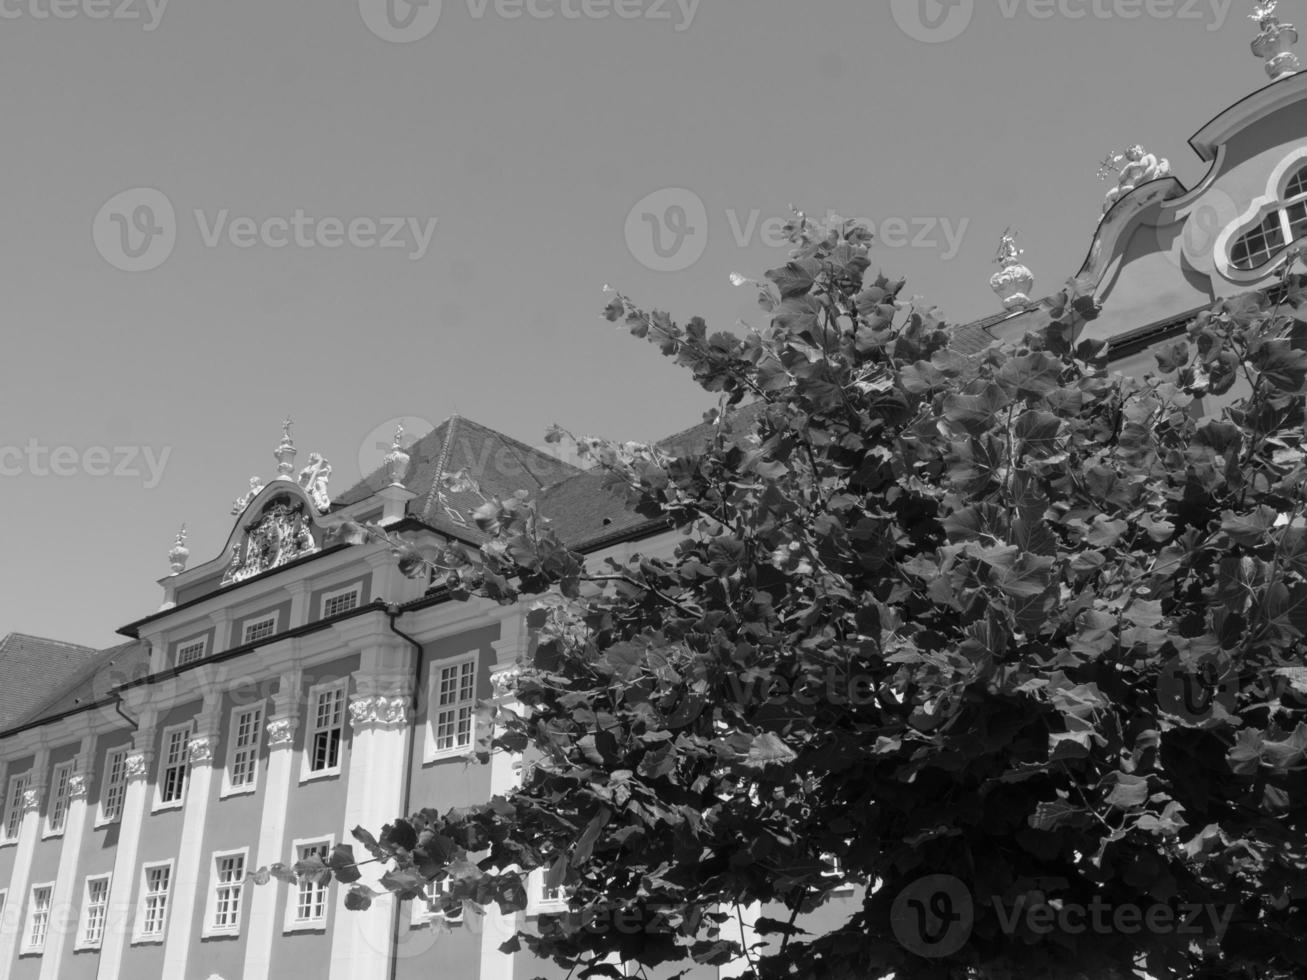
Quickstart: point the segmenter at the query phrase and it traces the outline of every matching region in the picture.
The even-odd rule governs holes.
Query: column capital
[[[87,771],[81,770],[75,772],[68,777],[67,790],[70,800],[82,800],[86,798],[90,787],[91,777]]]
[[[187,745],[188,761],[191,765],[206,764],[212,761],[214,752],[217,742],[216,734],[204,732],[194,735],[189,739]]]
[[[266,725],[269,745],[274,748],[287,745],[293,743],[298,724],[298,718],[291,716],[284,716],[269,720]]]
[[[367,694],[353,696],[348,703],[352,726],[356,729],[379,729],[404,728],[408,726],[410,721],[410,698],[406,695],[396,695]]]

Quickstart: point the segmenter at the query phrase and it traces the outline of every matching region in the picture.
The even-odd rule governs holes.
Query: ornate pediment
[[[309,509],[299,496],[286,493],[273,496],[255,519],[246,525],[231,547],[229,564],[221,582],[223,586],[242,581],[320,550],[315,538]]]

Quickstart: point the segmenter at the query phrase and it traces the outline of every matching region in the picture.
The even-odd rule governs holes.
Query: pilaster
[[[143,822],[148,809],[149,776],[154,760],[154,745],[157,734],[154,712],[143,713],[126,760],[127,785],[119,825],[119,831],[106,915],[105,933],[101,947],[97,980],[118,980],[122,970],[123,958],[131,929],[137,858]]]
[[[82,847],[82,839],[86,824],[88,791],[93,767],[96,738],[92,733],[82,739],[74,771],[68,782],[69,797],[56,880],[52,897],[52,916],[49,933],[39,975],[40,980],[58,980],[64,956],[70,952],[76,939],[79,874],[78,866]]]
[[[16,962],[16,952],[24,923],[23,917],[28,904],[28,893],[32,860],[40,834],[40,805],[46,791],[49,775],[49,749],[41,746],[35,754],[31,779],[23,796],[23,815],[20,826],[5,912],[4,928],[0,933],[0,980],[7,980]]]

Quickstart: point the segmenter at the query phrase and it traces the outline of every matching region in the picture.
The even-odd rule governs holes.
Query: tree
[[[1157,375],[1133,380],[1108,373],[1103,344],[1078,339],[1097,309],[1075,282],[1047,303],[1049,326],[1017,343],[965,357],[948,347],[949,330],[932,311],[899,299],[903,284],[870,273],[869,234],[849,223],[821,227],[796,214],[791,260],[757,284],[769,324],[741,338],[613,297],[605,316],[651,342],[722,400],[707,445],[680,451],[579,439],[633,508],[676,529],[676,555],[592,568],[561,541],[527,498],[489,499],[472,517],[491,540],[480,550],[455,543],[433,556],[393,538],[401,563],[456,595],[533,602],[534,656],[516,682],[521,714],[501,715],[496,747],[529,755],[520,790],[467,809],[418,811],[358,840],[391,870],[384,885],[409,898],[433,875],[450,878],[447,901],[525,907],[524,875],[537,867],[569,894],[569,912],[514,940],[589,977],[617,976],[606,955],[650,965],[719,963],[747,951],[756,978],[1117,977],[1139,966],[1156,978],[1290,977],[1307,975],[1307,681],[1300,651],[1307,628],[1307,457],[1303,445],[1307,350],[1303,283],[1287,274],[1279,290],[1220,303],[1159,354]],[[804,933],[802,916],[845,881],[866,886],[865,900],[847,925],[821,936]],[[741,951],[735,915],[757,901],[785,911],[757,922],[767,948]],[[1228,391],[1238,376],[1249,391],[1219,418],[1198,418],[1195,396]],[[621,916],[640,928],[586,928]],[[351,904],[365,907],[371,892],[356,884]],[[386,532],[354,526],[353,540]],[[358,876],[343,858],[337,876]]]

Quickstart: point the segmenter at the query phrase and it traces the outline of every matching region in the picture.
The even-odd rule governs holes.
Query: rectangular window
[[[35,885],[31,891],[28,926],[24,938],[23,953],[43,953],[49,922],[53,885]]]
[[[137,915],[136,941],[160,940],[163,936],[166,925],[171,879],[171,862],[162,864],[144,866],[142,873],[141,899]]]
[[[98,948],[102,943],[106,921],[110,879],[109,874],[95,877],[88,877],[85,882],[81,929],[77,945],[81,948]]]
[[[307,746],[306,760],[309,774],[331,773],[339,770],[344,718],[347,680],[342,680],[329,685],[310,689],[311,725]]]
[[[189,642],[179,646],[176,656],[176,666],[183,666],[201,660],[207,652],[207,636],[195,641]]]
[[[344,589],[326,593],[323,597],[321,618],[326,619],[354,609],[358,606],[360,595],[360,585],[355,585]]]
[[[428,917],[443,917],[449,922],[460,922],[462,918],[462,912],[460,908],[457,912],[447,914],[444,909],[444,901],[449,892],[450,881],[447,877],[429,881],[425,893],[425,910]]]
[[[233,710],[229,738],[229,752],[225,778],[227,792],[251,791],[256,787],[258,759],[261,738],[263,706],[246,707]]]
[[[100,802],[100,823],[104,824],[116,822],[121,817],[127,786],[127,761],[128,749],[124,747],[107,751],[105,763],[105,773]]]
[[[221,853],[214,856],[212,904],[210,917],[211,932],[234,934],[239,932],[241,918],[242,898],[245,881],[245,851],[232,853]]]
[[[24,796],[30,783],[31,772],[12,776],[9,781],[8,790],[5,797],[5,805],[3,827],[3,837],[6,842],[12,842],[17,840],[21,826],[24,809]]]
[[[531,907],[530,911],[537,914],[542,913],[553,913],[566,910],[567,904],[565,891],[561,886],[550,887],[545,884],[545,873],[542,869],[533,873],[529,884],[530,888]]]
[[[325,927],[329,884],[302,875],[298,880],[289,910],[287,929]],[[328,860],[332,846],[332,838],[312,841],[295,841],[294,852],[297,863],[315,857],[324,862]]]
[[[164,730],[158,781],[158,805],[179,804],[183,799],[188,769],[187,745],[191,732],[190,723],[184,725],[171,727]]]
[[[431,737],[428,755],[459,752],[472,745],[475,704],[476,658],[472,657],[458,662],[437,667],[434,672],[431,702]]]
[[[278,618],[276,613],[258,620],[246,623],[243,629],[243,643],[248,644],[275,634]]]
[[[47,825],[47,836],[61,834],[65,827],[69,805],[71,801],[70,790],[70,778],[74,773],[75,762],[68,762],[54,767],[52,777],[52,786]]]

